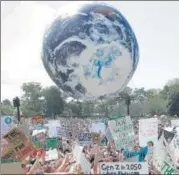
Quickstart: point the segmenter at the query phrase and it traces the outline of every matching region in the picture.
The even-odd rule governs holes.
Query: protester
[[[46,133],[40,136],[45,138],[45,141],[40,142],[41,144],[41,148],[34,147],[34,151],[30,153],[26,161],[26,164],[22,163],[22,167],[24,171],[23,174],[65,174],[100,174],[100,163],[109,162],[122,163],[128,162],[130,158],[137,156],[137,161],[141,163],[147,162],[150,173],[158,172],[155,168],[153,162],[153,154],[155,145],[153,141],[148,141],[144,147],[140,147],[139,142],[139,126],[137,118],[133,119],[134,137],[134,145],[129,145],[121,149],[117,149],[116,141],[113,137],[113,142],[105,133],[106,129],[110,126],[105,125],[105,130],[96,128],[95,132],[100,132],[95,134],[99,135],[95,141],[91,142],[85,142],[79,143],[78,137],[79,133],[92,133],[91,128],[95,129],[91,125],[94,123],[107,123],[107,118],[101,122],[101,119],[94,119],[96,120],[88,119],[82,120],[78,118],[69,118],[71,119],[59,118],[60,124],[47,120],[42,124],[42,128],[47,127],[48,129]],[[49,137],[48,133],[55,128],[56,125],[61,125],[63,129],[58,131],[62,131],[66,130],[66,134],[62,132],[59,134],[65,134],[60,137],[55,136],[54,138]],[[29,124],[32,131],[29,130],[30,137],[28,138],[32,143],[32,135],[34,131],[34,126],[35,121],[33,119],[33,124]],[[161,123],[165,126],[166,122],[160,122],[161,131],[160,136],[163,132],[163,127],[161,127]],[[44,140],[37,134],[35,134],[36,137],[39,136],[38,140]],[[52,122],[52,128],[47,125]]]

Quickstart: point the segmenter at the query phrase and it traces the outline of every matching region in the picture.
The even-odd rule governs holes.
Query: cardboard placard
[[[14,128],[5,135],[4,134],[4,139],[6,139],[9,144],[15,147],[15,146],[20,145],[23,143],[24,144],[25,142],[26,144],[28,140],[27,138],[23,132],[16,128]]]
[[[32,150],[34,149],[31,144],[28,143],[28,139],[27,138],[23,132],[16,128],[13,129],[7,133],[4,137],[8,142],[10,147],[12,147],[12,148],[20,158],[23,158],[29,155]]]

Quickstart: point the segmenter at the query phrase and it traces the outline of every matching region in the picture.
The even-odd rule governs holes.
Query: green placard
[[[20,160],[18,159],[1,159],[1,163],[11,163],[20,162]]]
[[[47,141],[47,148],[50,149],[50,148],[55,149],[57,145],[57,139],[55,138],[49,138]]]

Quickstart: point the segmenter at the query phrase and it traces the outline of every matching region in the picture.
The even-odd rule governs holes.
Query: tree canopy
[[[129,112],[131,116],[142,116],[148,114],[154,115],[155,114],[159,114],[177,115],[179,118],[179,79],[174,79],[167,82],[163,89],[150,89],[146,90],[143,88],[137,88],[133,89],[129,87],[127,87],[114,98],[112,99],[107,99],[92,101],[78,101],[74,100],[67,102],[62,95],[58,87],[54,86],[43,88],[40,83],[36,82],[32,82],[24,83],[22,85],[23,94],[21,98],[21,110],[24,115],[28,117],[35,115],[43,115],[46,117],[56,118],[58,116],[76,116],[78,117],[87,116],[91,117],[99,115],[103,116],[108,117],[112,115],[127,115]],[[10,100],[6,99],[1,102],[1,115],[15,115],[15,110]]]

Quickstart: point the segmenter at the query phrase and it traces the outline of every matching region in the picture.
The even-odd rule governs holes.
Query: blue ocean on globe
[[[121,13],[116,9],[107,4],[94,2],[79,5],[74,14],[70,14],[67,6],[65,13],[59,15],[48,28],[45,33],[43,41],[42,58],[45,68],[52,79],[63,92],[68,96],[74,97],[76,99],[85,99],[114,96],[124,88],[130,80],[134,73],[137,67],[139,59],[139,46],[135,35],[130,25]]]

